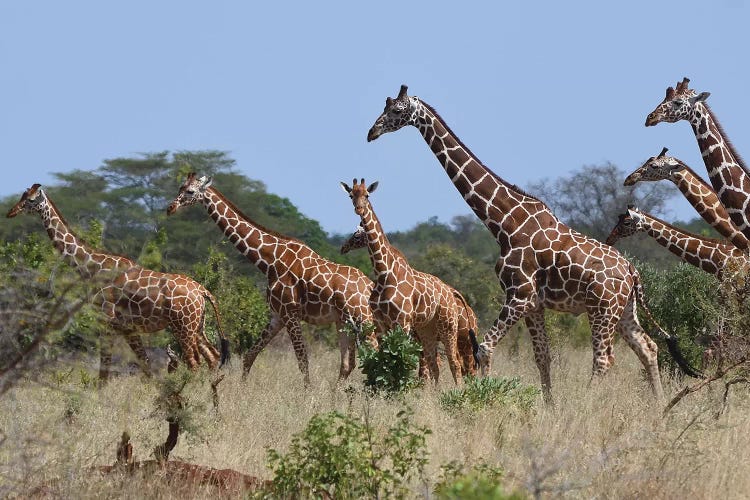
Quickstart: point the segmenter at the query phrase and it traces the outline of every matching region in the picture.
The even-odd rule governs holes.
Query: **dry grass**
[[[453,388],[446,370],[438,389],[424,389],[409,395],[405,403],[413,409],[415,422],[433,429],[428,444],[431,456],[424,483],[414,485],[414,497],[424,497],[439,476],[440,465],[455,460],[470,463],[482,460],[507,470],[507,487],[546,497],[599,498],[740,498],[750,493],[750,465],[745,457],[750,446],[750,398],[745,387],[735,387],[726,412],[716,419],[713,414],[720,406],[721,386],[688,396],[665,419],[661,412],[663,404],[655,404],[634,354],[619,344],[616,365],[607,377],[588,386],[591,361],[590,351],[565,348],[555,353],[553,380],[554,407],[545,407],[540,399],[536,413],[525,416],[511,409],[492,409],[469,416],[452,417],[438,407],[439,390]],[[156,387],[136,376],[116,378],[102,390],[82,389],[74,371],[70,381],[56,385],[50,368],[49,386],[28,382],[10,391],[0,402],[0,492],[0,496],[26,496],[33,487],[47,483],[50,496],[128,498],[137,497],[174,498],[205,497],[209,490],[180,491],[152,479],[103,478],[89,468],[114,462],[115,448],[124,429],[130,432],[137,459],[151,459],[150,451],[166,437],[166,423],[152,414]],[[293,434],[302,430],[313,414],[336,409],[361,414],[366,403],[361,395],[351,395],[335,385],[338,363],[337,352],[319,350],[311,355],[311,387],[305,388],[290,350],[269,349],[259,357],[248,380],[242,382],[238,359],[220,387],[221,404],[218,416],[212,413],[207,385],[195,395],[207,405],[200,417],[202,436],[198,439],[181,438],[170,458],[221,468],[229,468],[264,479],[273,476],[266,466],[266,448],[286,449]],[[538,375],[528,346],[522,344],[519,357],[512,358],[499,348],[493,363],[495,376],[520,376],[525,383],[538,384]],[[403,403],[377,399],[370,401],[370,413],[375,426],[389,426]],[[78,410],[72,421],[64,416],[75,394],[81,395]],[[663,376],[666,394],[677,392],[682,383]]]

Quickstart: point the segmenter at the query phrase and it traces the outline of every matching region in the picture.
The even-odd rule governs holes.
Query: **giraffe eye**
[[[677,99],[673,101],[673,106],[675,107],[679,107],[683,105],[684,101],[681,99]]]
[[[193,189],[187,189],[186,191],[186,195],[187,194],[192,196],[195,192]]]

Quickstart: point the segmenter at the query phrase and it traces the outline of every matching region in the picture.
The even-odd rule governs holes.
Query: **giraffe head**
[[[357,229],[347,241],[341,246],[340,253],[345,254],[354,249],[363,248],[367,246],[367,235],[365,229],[360,225]]]
[[[201,202],[205,194],[206,189],[212,184],[212,178],[204,176],[198,178],[195,173],[189,173],[186,180],[180,188],[177,197],[167,206],[167,215],[173,215],[179,208],[195,204]]]
[[[36,212],[41,213],[45,205],[44,201],[46,198],[40,184],[37,183],[33,185],[23,193],[19,201],[8,211],[7,216],[9,218],[16,217],[20,212],[32,213]]]
[[[396,131],[406,125],[415,125],[415,121],[418,101],[416,97],[409,97],[407,94],[407,85],[402,85],[398,95],[395,99],[388,97],[383,111],[369,131],[367,138],[368,142],[375,140],[380,136],[385,133]]]
[[[355,214],[362,216],[365,212],[366,207],[368,202],[369,194],[375,191],[378,185],[377,181],[373,183],[368,187],[366,187],[364,178],[362,178],[360,183],[358,184],[356,179],[353,179],[352,187],[350,187],[344,182],[340,183],[342,187],[349,195],[352,200],[354,207]]]
[[[665,155],[668,150],[665,146],[658,156],[650,157],[644,164],[629,175],[624,182],[624,186],[630,186],[642,181],[656,181],[664,179],[672,179],[672,175],[686,168],[685,164],[676,158]]]
[[[643,224],[643,217],[640,211],[633,205],[629,205],[627,212],[618,216],[618,222],[609,235],[606,240],[606,244],[613,245],[620,239],[630,236],[644,229]]]
[[[666,95],[664,99],[647,117],[645,124],[647,126],[653,126],[661,122],[666,122],[673,123],[682,120],[690,119],[694,112],[696,105],[704,101],[709,97],[710,93],[704,92],[698,94],[693,90],[688,88],[689,78],[684,78],[681,82],[677,83],[676,88],[668,87],[666,91]]]

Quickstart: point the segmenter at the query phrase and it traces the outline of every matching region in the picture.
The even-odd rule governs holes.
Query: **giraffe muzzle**
[[[653,126],[657,125],[660,122],[659,115],[654,113],[652,113],[647,116],[645,124],[646,127]]]
[[[167,215],[172,215],[177,211],[178,205],[175,203],[170,203],[167,208],[166,211]]]

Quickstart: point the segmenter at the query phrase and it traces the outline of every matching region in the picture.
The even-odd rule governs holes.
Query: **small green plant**
[[[502,469],[481,462],[467,471],[465,465],[458,462],[453,461],[441,467],[441,477],[434,489],[436,498],[443,500],[521,500],[525,497],[519,493],[506,493],[501,482],[504,475]]]
[[[376,351],[366,342],[361,342],[358,351],[361,370],[366,375],[365,386],[370,389],[388,394],[397,394],[412,389],[420,384],[416,372],[418,368],[421,346],[407,333],[399,326],[387,333],[379,339],[379,347]]]
[[[368,421],[334,411],[313,416],[304,430],[293,437],[288,453],[282,454],[274,449],[268,449],[269,465],[274,471],[275,475],[271,486],[255,496],[262,498],[402,498],[407,495],[406,482],[415,475],[420,477],[427,462],[426,437],[431,430],[411,424],[411,413],[407,411],[398,412],[396,424],[384,431],[372,427]]]
[[[478,411],[488,407],[500,405],[512,405],[524,411],[528,411],[532,409],[540,393],[539,389],[534,386],[522,384],[517,377],[507,379],[505,378],[483,377],[485,378],[469,378],[464,387],[445,391],[439,396],[439,403],[442,408],[450,413],[457,413],[463,411]]]

